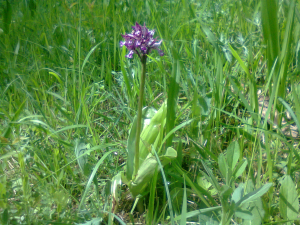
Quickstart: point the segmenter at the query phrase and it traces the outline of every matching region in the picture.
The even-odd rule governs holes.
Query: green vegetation
[[[300,41],[300,4],[294,0],[157,0],[85,0],[46,0],[2,0],[0,4],[1,11],[0,57],[0,224],[178,224],[182,225],[191,222],[202,224],[299,224],[300,151],[299,146],[300,116]],[[140,78],[142,65],[138,57],[126,59],[127,49],[118,47],[122,35],[129,31],[136,21],[156,31],[154,36],[163,40],[161,47],[165,54],[162,58],[154,51],[148,56],[144,100],[144,128],[141,133],[140,152],[143,158],[139,165],[144,175],[135,177],[135,182],[130,182],[127,170],[133,171],[135,133],[134,124],[137,112]],[[134,193],[132,197],[129,186]]]

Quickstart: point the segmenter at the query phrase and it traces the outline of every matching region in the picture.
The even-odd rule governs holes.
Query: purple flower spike
[[[152,37],[154,36],[155,30],[148,30],[146,26],[142,26],[136,22],[135,26],[132,26],[133,30],[130,34],[126,34],[121,36],[126,40],[124,41],[120,41],[120,47],[126,46],[129,51],[129,53],[124,57],[131,58],[132,58],[134,53],[138,54],[140,58],[144,55],[149,54],[153,48],[154,49],[157,50],[161,57],[162,56],[164,55],[163,51],[159,49],[160,44],[161,46],[162,40],[158,41],[157,39]]]

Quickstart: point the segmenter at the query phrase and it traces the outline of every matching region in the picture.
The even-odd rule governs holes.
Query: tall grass
[[[299,223],[299,132],[300,111],[299,104],[299,47],[300,23],[299,4],[296,0],[275,1],[193,0],[158,1],[146,0],[60,1],[8,0],[1,1],[0,66],[0,218],[2,224],[14,224],[87,223],[92,221],[104,224],[123,223],[162,224],[185,224],[190,221],[211,224],[246,224]],[[169,146],[177,150],[177,159],[156,171],[147,191],[142,196],[146,210],[142,216],[136,210],[131,214],[134,199],[130,198],[128,188],[124,185],[115,193],[111,193],[111,186],[119,184],[113,177],[125,169],[127,141],[133,120],[136,114],[141,66],[137,57],[131,60],[125,58],[125,49],[119,48],[120,34],[130,31],[136,21],[156,31],[155,35],[163,40],[162,48],[166,55],[161,58],[155,52],[148,57],[144,104],[158,109],[167,98],[167,117],[162,146],[165,151]],[[282,130],[290,125],[295,125],[297,137],[293,137]],[[261,98],[268,103],[264,111]],[[286,117],[287,110],[292,117]],[[257,95],[259,89],[263,95]],[[115,195],[119,200],[116,205]]]

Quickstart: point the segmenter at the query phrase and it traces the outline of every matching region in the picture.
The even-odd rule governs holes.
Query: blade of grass
[[[180,65],[179,60],[175,60],[173,64],[173,74],[170,80],[169,88],[168,93],[167,108],[166,127],[166,132],[167,134],[174,128],[176,115],[177,101],[179,90],[180,70]],[[172,136],[171,134],[166,141],[165,149],[166,147],[166,149],[172,145],[172,140],[174,135],[172,132]]]
[[[152,146],[152,151],[155,155],[157,161],[163,178],[164,184],[166,190],[167,198],[168,205],[170,214],[171,222],[172,225],[175,225],[174,218],[173,210],[172,205],[170,194],[168,186],[168,180],[167,182],[165,174],[163,168],[163,167],[160,161],[159,157],[156,152],[154,148]]]
[[[182,217],[180,223],[180,225],[186,225],[187,213],[187,201],[186,190],[185,179],[184,181],[184,191],[183,189],[184,193],[182,206],[181,217]]]
[[[97,163],[94,168],[86,185],[86,187],[81,199],[78,209],[80,211],[85,201],[85,199],[88,193],[90,187],[93,181],[94,177],[96,174],[98,169],[102,164],[107,157],[112,153],[114,152],[113,149],[112,151],[106,152]]]

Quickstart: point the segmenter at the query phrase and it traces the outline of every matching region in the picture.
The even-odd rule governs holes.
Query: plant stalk
[[[145,82],[146,70],[146,65],[147,55],[144,55],[144,53],[141,57],[142,69],[140,85],[139,97],[138,106],[137,125],[136,133],[135,146],[135,171],[134,175],[136,175],[138,171],[139,167],[139,147],[142,121],[142,115],[143,99]]]

